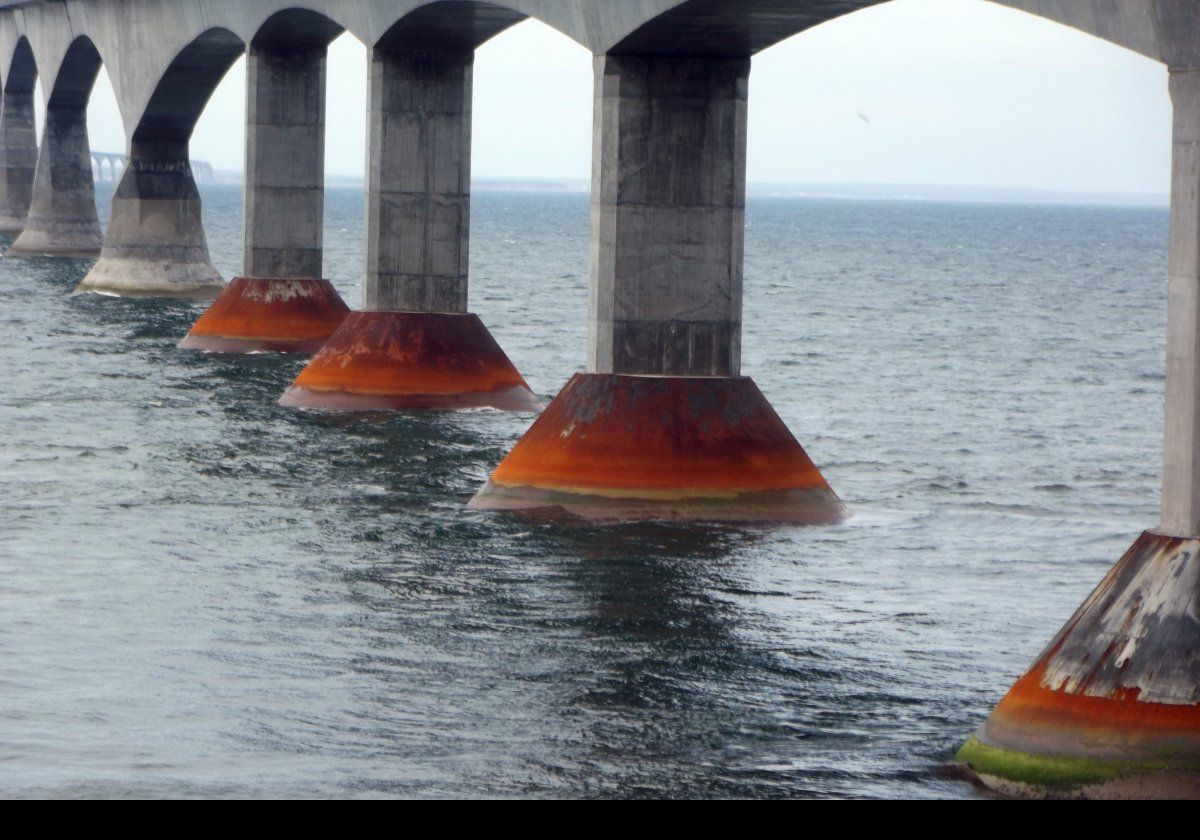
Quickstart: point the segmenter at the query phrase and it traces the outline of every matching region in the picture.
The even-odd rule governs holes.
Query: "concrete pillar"
[[[1166,393],[1162,513],[1162,532],[1175,537],[1200,537],[1200,70],[1171,70],[1169,85],[1174,108],[1168,301]]]
[[[739,375],[748,59],[607,55],[595,61],[589,371],[570,380],[469,503],[472,508],[499,510],[558,508],[578,516],[599,519],[685,519],[828,524],[845,518],[846,507],[752,381]]]
[[[312,354],[320,350],[350,312],[330,282],[322,278],[325,79],[326,39],[298,43],[274,38],[251,44],[247,56],[246,172],[244,275],[231,282],[180,343],[180,348],[235,353],[274,351]]]
[[[32,199],[24,228],[9,250],[10,254],[49,254],[86,257],[94,256],[100,252],[102,236],[96,210],[93,173],[87,128],[86,98],[61,104],[51,103],[46,112],[41,143],[33,185]]]
[[[36,136],[33,91],[29,90],[5,90],[0,107],[0,232],[15,233],[23,229],[30,204],[38,152]]]
[[[223,288],[222,278],[211,263],[201,217],[201,199],[190,168],[187,139],[136,139],[129,146],[129,160],[114,193],[111,218],[104,239],[99,259],[77,289],[115,294],[207,298],[215,297]]]
[[[367,310],[465,313],[467,306],[472,74],[474,50],[403,51],[374,49],[371,56],[369,75],[368,196],[367,208],[367,273],[363,303]]]
[[[244,273],[247,277],[322,277],[322,263],[326,46],[290,50],[275,44],[251,45],[247,53],[247,82],[245,230]]]
[[[418,409],[449,410],[484,407],[518,411],[539,411],[543,406],[479,318],[467,312],[471,91],[474,49],[462,49],[463,37],[449,37],[455,46],[438,51],[436,30],[411,39],[394,39],[372,50],[369,71],[367,247],[364,311],[350,314],[279,401],[286,406],[343,410]]]
[[[588,370],[599,373],[733,376],[739,374],[744,216],[748,59],[605,55],[595,59],[595,118],[593,144],[591,295]]]

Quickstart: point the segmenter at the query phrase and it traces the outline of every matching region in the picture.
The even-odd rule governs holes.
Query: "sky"
[[[750,77],[747,179],[754,183],[847,184],[912,184],[995,187],[1085,193],[1167,194],[1170,162],[1170,108],[1164,66],[1116,46],[1040,18],[978,0],[894,0],[811,29],[755,56]],[[565,36],[538,22],[527,20],[479,48],[474,72],[473,175],[489,179],[587,179],[590,174],[592,103],[591,54]],[[366,50],[354,37],[345,34],[331,45],[328,63],[326,172],[361,178],[365,155]],[[192,137],[191,155],[224,171],[243,168],[245,60],[239,60],[216,90]],[[101,73],[89,109],[89,132],[94,150],[123,151],[125,140],[108,77]]]

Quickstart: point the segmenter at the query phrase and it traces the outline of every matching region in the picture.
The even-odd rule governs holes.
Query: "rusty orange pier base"
[[[1006,794],[1055,798],[1165,798],[1200,797],[1200,541],[1144,532],[1102,581],[1025,675],[1018,680],[956,757],[957,764],[985,786]]]
[[[260,278],[238,277],[233,279],[199,319],[178,346],[182,348],[224,353],[280,352],[314,354],[337,329],[350,311],[328,280],[313,278]]]
[[[504,410],[538,412],[543,406],[478,317],[468,313],[364,311],[351,313],[279,400],[283,406],[351,411],[423,409],[446,410],[487,407]]]
[[[679,377],[606,374],[575,374],[469,503],[474,509],[501,510],[560,509],[581,517],[604,520],[661,518],[724,521],[776,521],[815,524],[840,522],[847,514],[844,505],[749,377]]]

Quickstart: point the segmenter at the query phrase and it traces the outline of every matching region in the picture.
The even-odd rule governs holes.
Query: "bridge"
[[[90,156],[94,180],[101,182],[116,182],[128,163],[127,155],[120,153],[90,151]],[[190,160],[190,166],[197,183],[211,183],[215,181],[215,174],[210,164],[204,161]]]
[[[79,290],[121,294],[216,298],[180,346],[218,352],[284,351],[316,354],[281,399],[284,405],[346,409],[543,409],[517,370],[467,304],[472,67],[478,46],[526,17],[543,21],[593,52],[595,74],[588,366],[547,406],[470,504],[490,511],[555,507],[598,519],[662,518],[831,523],[847,514],[840,499],[740,366],[748,79],[753,55],[780,40],[882,0],[379,0],[307,0],[302,9],[287,0],[30,0],[0,5],[0,228],[17,235],[7,253],[97,256]],[[1200,794],[1200,415],[1200,0],[999,0],[1165,63],[1174,107],[1162,523],[1140,537],[956,757],[967,773],[1001,791],[1033,795]],[[363,308],[353,313],[321,277],[326,48],[346,30],[369,47],[366,266]],[[189,140],[202,109],[230,65],[247,56],[245,244],[243,275],[226,285],[209,260]],[[85,109],[100,66],[107,68],[128,140],[107,231],[97,225]],[[39,78],[47,114],[40,147],[35,138],[33,98]]]

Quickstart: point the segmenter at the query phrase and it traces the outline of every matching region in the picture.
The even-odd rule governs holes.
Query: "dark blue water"
[[[186,302],[69,296],[86,262],[0,259],[0,794],[11,796],[533,796],[962,797],[976,792],[938,770],[1140,530],[1158,520],[1167,213],[1154,210],[752,199],[748,208],[744,365],[857,515],[842,526],[807,529],[646,524],[598,527],[467,512],[462,506],[531,420],[526,416],[486,412],[345,417],[285,411],[274,403],[303,362],[278,356],[224,357],[174,349],[203,307]],[[480,193],[473,198],[472,304],[538,393],[548,398],[585,362],[588,206],[584,195]],[[328,195],[327,272],[353,306],[361,302],[362,195],[337,190]],[[213,259],[228,277],[240,267],[240,192],[217,187],[204,194]]]

